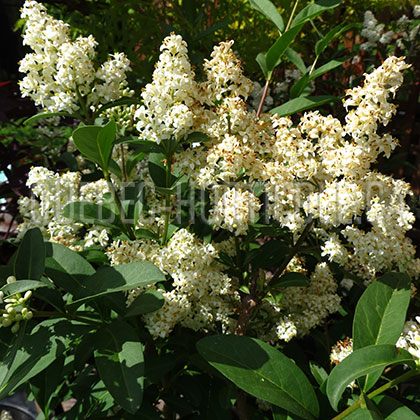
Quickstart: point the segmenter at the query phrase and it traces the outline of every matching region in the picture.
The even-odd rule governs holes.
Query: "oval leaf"
[[[296,272],[288,272],[283,275],[271,284],[270,282],[270,287],[275,289],[287,287],[305,287],[309,285],[310,281],[308,277],[302,273]]]
[[[343,25],[343,24],[336,27],[329,31],[327,35],[322,39],[317,42],[315,48],[315,54],[318,56],[324,51],[332,40],[351,29],[356,24],[351,23],[344,26]]]
[[[77,148],[86,158],[100,165],[101,165],[102,161],[98,148],[97,137],[102,127],[96,126],[87,125],[79,127],[72,133],[72,137]]]
[[[7,295],[12,295],[25,292],[29,290],[33,290],[39,288],[48,286],[49,285],[45,283],[40,281],[30,280],[18,280],[18,281],[8,284],[4,285],[0,290],[4,292]]]
[[[267,0],[250,0],[250,3],[253,8],[257,10],[264,15],[269,19],[276,25],[281,33],[284,29],[284,22],[282,17],[275,6],[271,1]]]
[[[204,359],[240,388],[252,395],[283,408],[308,420],[318,416],[319,410],[318,402],[312,386],[304,374],[293,361],[269,345],[257,339],[243,336],[228,335],[206,337],[197,343],[198,351]]]
[[[44,239],[41,232],[38,228],[33,228],[26,232],[14,256],[14,275],[19,280],[23,279],[40,280],[45,266],[45,250]]]
[[[340,99],[334,96],[324,95],[319,96],[299,97],[291,100],[282,105],[271,110],[270,112],[278,114],[280,117],[285,116],[291,115],[295,113],[328,103]]]
[[[129,317],[141,315],[147,313],[153,312],[161,308],[164,303],[164,299],[161,293],[155,290],[151,290],[143,293],[136,297],[136,299],[132,302],[124,316]]]
[[[90,202],[78,201],[67,204],[63,209],[63,216],[80,223],[98,225],[109,227],[120,227],[120,222],[116,214],[104,206]]]
[[[101,268],[92,276],[86,280],[72,305],[77,305],[87,300],[112,293],[130,290],[153,283],[167,280],[165,276],[156,266],[149,262],[144,261],[142,262],[136,262]]]
[[[341,397],[345,389],[353,380],[391,365],[403,363],[415,368],[415,363],[412,356],[406,350],[398,349],[392,345],[373,345],[356,350],[334,367],[327,381],[327,395],[332,406],[336,410]]]
[[[336,7],[341,4],[342,0],[318,0],[313,3],[309,4],[296,15],[292,22],[291,27],[303,24],[308,21],[314,18],[324,12],[324,11],[332,9]]]
[[[107,389],[118,404],[132,414],[139,410],[143,397],[144,367],[143,348],[135,331],[129,324],[121,321],[114,321],[113,323],[98,331],[96,335],[94,355],[99,374]]]
[[[106,171],[108,168],[109,160],[111,155],[114,139],[115,141],[117,127],[114,120],[110,120],[105,126],[101,128],[97,135],[97,142],[99,154],[101,158],[101,165]]]

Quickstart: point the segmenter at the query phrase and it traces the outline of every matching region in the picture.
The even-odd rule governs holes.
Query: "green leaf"
[[[136,238],[141,239],[150,239],[154,240],[158,242],[160,241],[160,237],[156,234],[148,229],[139,228],[134,231]]]
[[[302,74],[305,74],[307,70],[307,67],[304,62],[300,55],[300,54],[290,47],[285,51],[285,56],[295,65]]]
[[[304,91],[308,84],[310,80],[310,75],[308,74],[304,74],[290,89],[290,98],[292,99],[300,96]]]
[[[324,368],[320,366],[313,362],[309,363],[311,373],[317,382],[319,386],[323,386],[322,385],[328,378],[328,374]]]
[[[77,202],[68,203],[63,209],[63,216],[78,222],[86,224],[97,225],[108,227],[115,227],[120,228],[120,222],[116,214],[104,206],[95,203],[82,201],[75,201]]]
[[[403,328],[410,299],[410,277],[405,273],[399,273],[395,272],[386,274],[379,279],[370,284],[361,297],[358,302],[355,311],[353,325],[353,348],[356,350],[363,347],[376,344],[390,344],[394,345],[397,341]]]
[[[313,19],[320,14],[327,10],[333,9],[334,8],[341,4],[342,0],[318,0],[313,3],[309,4],[296,15],[291,24],[292,28],[298,25],[301,25],[310,20]]]
[[[48,118],[56,116],[70,116],[68,112],[62,111],[60,112],[47,113],[43,112],[39,113],[29,118],[24,121],[24,125],[30,124],[42,118]]]
[[[210,141],[211,139],[209,136],[203,133],[199,132],[194,132],[189,134],[180,140],[180,143],[183,144],[197,143],[200,142],[202,143]]]
[[[302,273],[296,272],[288,272],[283,275],[272,283],[270,283],[270,288],[276,289],[280,288],[289,287],[305,287],[309,285],[310,281],[308,277]]]
[[[299,97],[291,100],[282,105],[271,110],[270,112],[277,114],[282,117],[283,116],[287,116],[305,110],[328,103],[340,99],[334,96],[324,95],[319,96]]]
[[[341,34],[346,32],[355,26],[355,24],[351,23],[346,25],[342,24],[336,27],[329,31],[327,35],[322,39],[317,42],[315,48],[315,52],[316,56],[319,56],[328,46],[332,40],[341,35]]]
[[[136,137],[132,136],[128,137],[127,137],[119,139],[114,143],[117,144],[126,143],[131,145],[135,145],[138,152],[143,152],[147,153],[152,152],[157,153],[161,153],[162,149],[161,149],[160,145],[153,141],[145,140],[141,140]]]
[[[84,126],[81,126],[72,132],[72,137],[76,147],[86,158],[100,165],[102,164],[102,159],[98,147],[97,139],[98,135],[102,128],[103,127],[97,126],[88,125]]]
[[[305,419],[311,420],[318,417],[319,409],[318,402],[312,386],[304,374],[294,362],[269,345],[259,340],[245,336],[227,335],[206,337],[197,343],[197,350],[204,359],[240,388],[252,395],[279,406]]]
[[[301,29],[303,24],[294,27],[283,33],[272,46],[271,46],[266,55],[266,64],[269,75],[280,62],[281,58],[287,49]]]
[[[387,344],[395,345],[400,335],[403,328],[410,299],[410,279],[408,275],[404,273],[389,273],[370,284],[359,300],[356,308],[353,323],[353,348],[356,350],[370,345]],[[365,392],[369,390],[378,380],[382,371],[379,370],[367,376],[360,384]]]
[[[157,187],[166,188],[170,188],[177,178],[171,174],[170,186],[166,185],[166,163],[165,165],[166,160],[165,155],[161,153],[150,153],[148,163],[149,173],[153,181]]]
[[[145,158],[146,154],[145,152],[141,151],[142,152],[134,153],[130,154],[126,160],[126,174],[129,181],[132,173],[138,163]]]
[[[354,380],[380,369],[382,370],[389,365],[400,364],[407,364],[415,369],[415,363],[412,356],[406,350],[398,349],[393,345],[372,345],[354,351],[335,367],[330,374],[327,383],[327,395],[332,406],[336,410],[341,397],[346,387]]]
[[[55,243],[47,243],[46,245],[51,256],[46,259],[46,265],[45,269],[46,273],[57,286],[72,294],[73,296],[79,292],[86,279],[95,273],[95,269],[80,255],[63,245]]]
[[[267,0],[249,0],[252,7],[264,15],[269,19],[276,25],[280,32],[283,32],[284,28],[284,22],[282,17],[275,6],[271,1]]]
[[[105,126],[101,128],[97,135],[97,142],[99,154],[101,158],[101,167],[106,171],[108,170],[108,166],[112,151],[114,141],[116,137],[116,133],[117,129],[116,124],[114,120],[110,120]]]
[[[0,365],[0,399],[3,399],[21,385],[25,383],[45,369],[59,357],[70,345],[74,339],[86,333],[91,327],[82,324],[61,319],[50,319],[41,322],[27,335],[23,326],[19,332],[18,339]]]
[[[4,285],[0,290],[4,292],[7,295],[14,295],[14,294],[26,292],[26,291],[49,286],[45,283],[40,281],[30,280],[18,280],[18,281],[8,284]]]
[[[257,55],[256,60],[260,67],[264,75],[265,79],[269,78],[268,77],[268,70],[266,60],[266,54],[261,52]]]
[[[312,80],[333,69],[340,66],[344,63],[350,59],[350,57],[343,57],[341,58],[332,60],[318,68],[313,71],[310,75],[309,80]]]
[[[419,419],[420,417],[416,414],[410,409],[401,402],[390,397],[384,395],[380,395],[373,399],[381,412],[385,418],[385,420],[410,420]]]
[[[125,410],[132,414],[139,410],[142,402],[143,396],[144,369],[143,348],[135,331],[130,325],[122,321],[115,321],[98,331],[96,336],[97,340],[94,352],[95,360],[99,375],[117,404],[121,405]]]
[[[44,240],[41,231],[37,228],[33,228],[26,232],[14,256],[14,275],[19,280],[23,279],[38,280],[40,279],[44,270],[45,262],[45,251]]]
[[[157,282],[166,281],[165,275],[152,263],[143,261],[144,262],[136,262],[101,268],[93,275],[85,281],[71,305],[78,305],[87,300],[112,293],[126,291]]]
[[[129,317],[141,315],[147,313],[153,312],[161,308],[164,303],[164,299],[161,293],[155,290],[150,290],[143,293],[136,297],[129,307],[124,317]]]

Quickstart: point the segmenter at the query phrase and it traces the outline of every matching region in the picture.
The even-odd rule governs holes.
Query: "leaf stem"
[[[289,29],[291,24],[297,7],[299,0],[296,0],[294,5],[286,27],[285,30],[285,32]]]
[[[372,399],[378,395],[398,384],[411,378],[420,375],[420,370],[412,370],[390,381],[367,395],[367,398]],[[356,402],[331,420],[341,420],[348,416],[351,413],[359,408],[363,401],[361,397]]]
[[[263,104],[265,100],[267,94],[270,81],[271,77],[271,73],[270,75],[268,75],[264,89],[259,105],[257,113],[257,118],[259,117],[263,107]]]

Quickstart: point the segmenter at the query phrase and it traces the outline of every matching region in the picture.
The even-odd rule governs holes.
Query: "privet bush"
[[[77,402],[71,410],[57,416],[61,419],[213,418],[268,419],[417,418],[419,394],[414,384],[419,371],[420,318],[406,314],[412,298],[415,302],[420,263],[407,233],[415,220],[406,199],[412,194],[408,183],[380,173],[374,166],[380,156],[389,157],[399,143],[385,128],[397,111],[392,101],[410,64],[393,55],[366,75],[362,84],[346,92],[343,103],[347,113],[343,121],[314,109],[294,119],[288,115],[335,99],[330,97],[310,97],[303,90],[312,78],[327,71],[314,65],[302,80],[297,97],[268,113],[262,111],[263,95],[257,111],[246,107],[253,83],[245,77],[232,40],[218,44],[203,65],[205,80],[197,80],[182,36],[172,34],[164,39],[152,79],[136,101],[126,84],[127,60],[119,53],[97,69],[93,64],[94,38],[67,39],[67,25],[48,16],[42,4],[26,0],[22,14],[28,18],[24,41],[35,50],[23,59],[21,70],[27,73],[20,90],[49,111],[32,119],[57,113],[81,120],[72,135],[79,171],[57,173],[43,167],[34,167],[27,178],[34,197],[20,199],[20,245],[8,265],[2,267],[2,363],[0,367],[0,398],[26,384],[42,410],[41,418],[50,418],[61,401],[73,396]],[[286,23],[268,0],[251,2],[277,25],[281,36],[269,50],[258,58],[268,83],[285,53],[299,65],[299,55],[289,47],[305,23],[340,4],[333,0],[310,3]],[[339,31],[334,31],[317,46],[317,58]]]

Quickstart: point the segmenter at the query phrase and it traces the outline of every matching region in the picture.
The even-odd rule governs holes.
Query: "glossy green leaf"
[[[256,60],[260,67],[264,75],[265,79],[269,78],[268,77],[268,70],[266,60],[266,54],[261,52],[257,55]]]
[[[350,57],[343,57],[341,58],[332,60],[316,69],[310,74],[309,80],[312,80],[332,70],[337,67],[341,66],[344,63],[350,59]]]
[[[170,187],[176,181],[176,177],[171,174],[170,181],[170,186],[166,185],[166,164],[165,166],[166,159],[164,154],[160,153],[150,153],[148,163],[149,173],[154,183],[157,187],[166,188]]]
[[[99,330],[96,336],[97,339],[94,353],[96,365],[100,376],[106,387],[117,403],[130,413],[133,414],[140,409],[143,397],[144,368],[143,347],[135,331],[130,325],[122,321],[116,321]]]
[[[285,56],[295,65],[302,74],[302,75],[306,73],[307,69],[307,67],[304,62],[300,54],[290,47],[285,51]]]
[[[72,305],[78,305],[87,300],[112,293],[126,291],[157,282],[165,281],[166,277],[156,266],[149,262],[132,262],[134,263],[123,264],[110,267],[105,267],[101,268],[92,276],[85,281],[75,299]]]
[[[106,125],[101,128],[97,135],[97,142],[99,154],[101,158],[101,166],[104,170],[108,170],[108,164],[111,154],[113,146],[114,141],[116,137],[116,133],[117,129],[116,124],[114,120],[110,120]]]
[[[95,270],[89,262],[81,256],[67,247],[63,245],[55,243],[47,243],[46,245],[51,256],[46,259],[46,265],[45,269],[46,273],[57,286],[70,293],[74,296],[75,294],[79,293],[80,289],[88,277],[94,274]]]
[[[24,123],[25,125],[30,124],[38,120],[38,119],[54,117],[55,116],[69,116],[69,113],[64,111],[60,111],[62,112],[53,112],[49,113],[41,112],[25,120]]]
[[[410,299],[410,277],[405,273],[389,273],[370,284],[359,300],[355,311],[353,325],[353,348],[356,350],[370,345],[381,344],[388,344],[395,345],[400,335],[403,328]],[[373,372],[360,382],[360,383],[366,393],[377,381],[381,374],[381,369],[376,372]]]
[[[108,227],[120,227],[120,221],[116,214],[104,206],[91,202],[78,201],[67,204],[63,209],[63,216],[78,222],[86,224],[97,225]]]
[[[44,239],[41,232],[38,228],[33,228],[26,232],[14,256],[14,275],[19,280],[23,279],[36,280],[40,279],[44,270],[45,262],[45,252]]]
[[[136,297],[129,307],[124,317],[129,317],[141,315],[147,313],[153,312],[161,308],[164,303],[164,299],[161,293],[155,290],[150,290],[143,293]]]
[[[313,19],[325,11],[333,9],[341,4],[342,0],[316,0],[314,3],[310,3],[305,7],[296,15],[291,24],[292,28],[298,25],[301,25],[310,20]]]
[[[355,26],[353,25],[355,24],[351,23],[346,25],[342,24],[336,27],[329,31],[327,35],[322,39],[317,42],[315,48],[315,54],[318,56],[327,48],[331,41],[349,30]]]
[[[18,281],[8,284],[4,285],[0,290],[4,292],[7,295],[13,295],[19,293],[23,293],[29,290],[33,290],[39,288],[49,286],[45,283],[40,281],[30,280],[18,280]]]
[[[302,273],[296,272],[288,272],[283,275],[270,284],[270,288],[276,289],[280,288],[291,287],[305,287],[309,285],[310,281],[308,277]]]
[[[329,102],[338,101],[336,100],[340,99],[334,96],[324,95],[319,96],[299,97],[291,100],[282,105],[271,110],[269,112],[277,114],[280,116],[287,116],[305,110],[318,106],[322,105]]]
[[[420,416],[419,416],[401,402],[390,397],[385,395],[381,395],[373,399],[375,402],[386,420],[409,420],[420,419]]]
[[[102,159],[98,147],[97,138],[100,131],[102,127],[90,125],[80,126],[72,133],[72,137],[76,147],[86,158],[100,165],[102,164]]]
[[[336,410],[341,397],[346,387],[354,380],[370,373],[375,372],[380,369],[382,370],[389,365],[400,364],[407,364],[415,369],[415,363],[412,356],[406,350],[398,349],[393,345],[372,345],[354,351],[335,367],[330,374],[327,383],[327,395],[332,406]]]
[[[284,22],[282,17],[276,7],[271,1],[267,0],[249,0],[252,7],[261,13],[269,19],[276,25],[280,32],[283,32],[284,28]]]
[[[282,34],[272,46],[271,46],[266,55],[266,64],[268,73],[271,73],[274,69],[280,62],[281,58],[286,51],[289,46],[300,31],[303,25],[298,25],[290,29]]]
[[[318,402],[315,393],[311,384],[304,374],[293,361],[271,346],[257,339],[244,336],[228,335],[206,337],[197,343],[197,348],[201,356],[211,365],[218,370],[240,388],[254,396],[281,407],[308,420],[316,418],[319,412]]]

